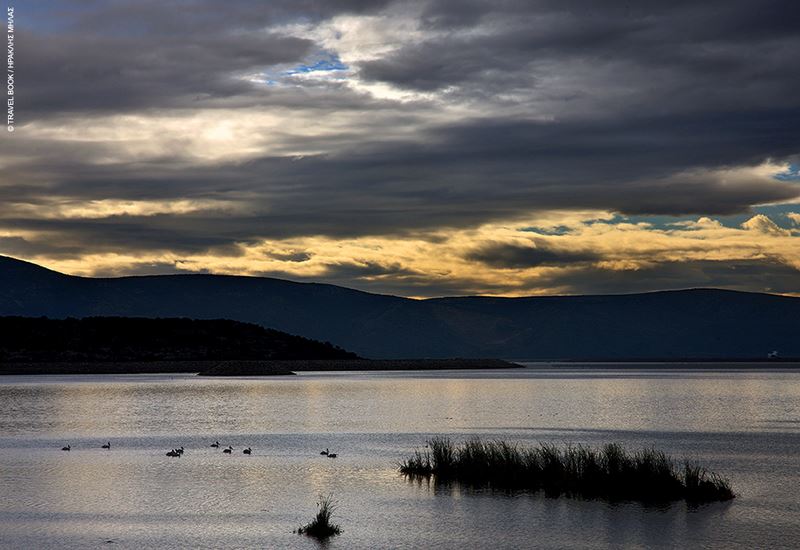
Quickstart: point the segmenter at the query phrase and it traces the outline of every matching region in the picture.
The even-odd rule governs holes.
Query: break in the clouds
[[[793,68],[800,41],[796,28],[800,8],[792,1],[627,2],[553,1],[462,2],[272,1],[193,2],[40,2],[17,7],[17,132],[4,136],[0,153],[0,252],[80,274],[127,274],[172,271],[201,271],[283,276],[408,295],[569,293],[707,286],[800,293],[799,273],[800,151],[800,75]]]

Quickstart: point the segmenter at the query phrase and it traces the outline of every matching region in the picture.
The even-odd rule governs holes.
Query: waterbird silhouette
[[[68,445],[64,447],[63,446],[61,450],[64,451],[70,451],[72,446]]]
[[[252,451],[250,447],[247,448],[243,450],[243,454],[245,454],[250,455]]]
[[[328,453],[328,458],[336,458],[337,456],[337,454],[335,453]]]
[[[232,453],[233,448],[230,446],[228,446],[228,448],[223,449],[223,453],[230,454]]]
[[[182,445],[180,448],[175,449],[175,452],[177,452],[179,456],[183,454],[184,453],[184,449]]]
[[[101,448],[105,449],[109,449],[110,451],[111,444],[110,446],[110,442],[106,442],[108,443],[101,446]]]
[[[320,452],[320,455],[328,455],[329,453],[329,451],[327,447],[326,450]]]
[[[166,456],[173,457],[179,457],[182,455],[176,449],[172,449],[172,450],[166,453]]]
[[[214,448],[218,448],[220,445],[219,441],[215,441],[215,443],[211,444],[210,447]]]

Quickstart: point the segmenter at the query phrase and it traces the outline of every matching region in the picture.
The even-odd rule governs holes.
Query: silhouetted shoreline
[[[691,360],[681,361],[653,361],[623,362],[619,361],[575,362],[527,361],[525,365],[497,359],[419,359],[385,360],[354,359],[349,360],[269,360],[259,361],[239,360],[115,362],[28,362],[0,363],[0,375],[62,375],[133,374],[198,374],[204,376],[259,376],[292,375],[298,372],[327,371],[388,371],[407,370],[411,371],[505,369],[552,370],[556,369],[589,371],[609,369],[622,370],[745,370],[752,369],[775,370],[800,370],[800,360],[776,360],[747,361],[720,360],[712,361]]]
[[[665,359],[621,360],[573,361],[566,360],[554,361],[530,360],[520,360],[516,362],[524,363],[526,368],[533,369],[545,369],[549,370],[562,368],[578,370],[609,369],[607,368],[620,369],[652,370],[667,369],[707,370],[712,369],[736,370],[757,369],[800,369],[800,359],[794,358],[784,359],[694,359],[672,360]]]
[[[205,376],[261,376],[292,375],[296,372],[321,371],[381,371],[404,370],[464,370],[525,368],[518,364],[495,359],[443,359],[387,360],[349,359],[347,360],[277,360],[255,361],[167,361],[145,362],[50,362],[28,363],[0,363],[0,375],[54,375],[77,374],[146,374],[169,373],[194,373]]]
[[[0,375],[50,375],[139,374],[176,374],[197,373],[203,370],[212,368],[221,362],[218,361],[148,361],[144,362],[58,362],[0,363]],[[275,373],[279,374],[292,374],[290,373]]]
[[[383,371],[406,370],[464,370],[525,368],[518,364],[496,359],[426,359],[374,360],[365,359],[305,360],[249,362],[233,362],[221,363],[198,374],[207,376],[256,376],[287,372],[332,371]]]
[[[9,363],[120,363],[155,363],[205,361],[244,361],[322,359],[357,359],[358,355],[342,349],[328,342],[322,342],[248,323],[223,319],[112,317],[96,317],[57,319],[10,316],[0,316],[0,362]]]

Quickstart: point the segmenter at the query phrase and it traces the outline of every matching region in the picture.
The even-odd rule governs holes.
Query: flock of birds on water
[[[182,445],[181,447],[172,449],[166,453],[166,456],[171,457],[181,457],[184,452],[184,448]],[[331,453],[327,447],[325,450],[319,453],[330,458],[337,458],[337,453]],[[223,449],[223,453],[228,454],[232,454],[234,449],[232,446],[229,445]],[[242,450],[242,453],[246,455],[252,455],[252,450],[250,446]],[[111,449],[111,445],[110,441],[100,447],[103,449],[109,450]],[[220,448],[220,441],[216,441],[209,446],[212,448]],[[62,451],[71,451],[71,446],[69,444],[61,448]]]

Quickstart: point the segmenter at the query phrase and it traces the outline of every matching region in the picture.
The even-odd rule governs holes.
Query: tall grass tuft
[[[324,496],[320,494],[318,502],[318,510],[316,516],[306,525],[298,528],[296,534],[302,534],[322,540],[341,533],[341,529],[339,525],[331,523],[332,514],[336,506],[332,495]]]
[[[526,447],[500,440],[486,441],[472,439],[456,446],[448,438],[434,438],[429,440],[425,451],[416,450],[412,456],[399,463],[400,472],[410,477],[434,477],[434,481],[454,481],[477,486],[492,486],[505,489],[543,490],[549,496],[561,495],[614,500],[633,500],[647,502],[664,502],[684,499],[694,503],[730,500],[735,496],[727,480],[697,465],[687,462],[682,469],[677,467],[675,461],[663,452],[655,449],[644,449],[631,454],[618,444],[607,444],[597,449],[580,445],[561,448],[551,444],[541,444],[536,447]]]

